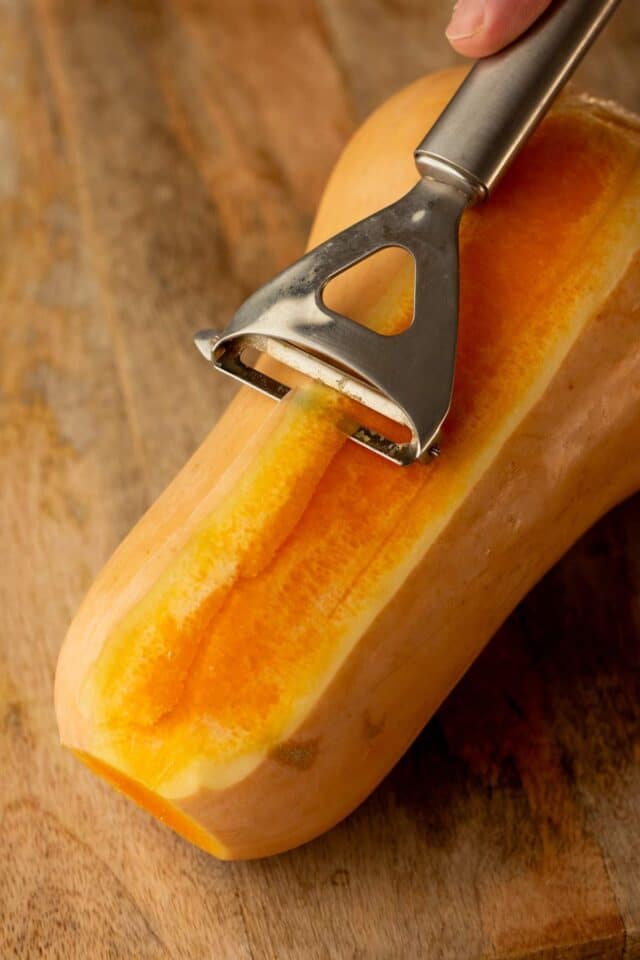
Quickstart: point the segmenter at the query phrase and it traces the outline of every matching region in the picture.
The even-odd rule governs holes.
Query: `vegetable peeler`
[[[266,354],[290,368],[341,393],[379,415],[404,427],[408,440],[401,442],[364,425],[355,425],[350,438],[398,464],[405,465],[437,455],[439,433],[450,407],[454,383],[458,318],[458,228],[463,211],[471,204],[484,201],[622,0],[555,0],[550,9],[518,40],[504,50],[476,63],[454,97],[414,153],[420,179],[404,197],[321,243],[257,291],[238,310],[222,334],[208,328],[195,335],[196,346],[217,369],[279,400],[291,387],[259,369],[247,356]],[[408,250],[415,262],[414,310],[410,327],[395,336],[382,335],[327,307],[322,294],[329,281],[379,250],[394,246]]]

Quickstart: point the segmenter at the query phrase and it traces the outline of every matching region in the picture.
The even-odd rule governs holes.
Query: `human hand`
[[[550,4],[551,0],[457,0],[446,34],[453,47],[461,54],[475,58],[490,55],[508,44],[524,32],[541,14]]]

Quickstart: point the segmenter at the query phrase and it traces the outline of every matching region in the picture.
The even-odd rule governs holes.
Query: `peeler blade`
[[[434,454],[436,440],[451,403],[456,355],[458,304],[458,229],[460,217],[470,197],[454,185],[423,179],[401,199],[326,240],[279,274],[245,301],[221,335],[212,330],[201,330],[194,339],[199,350],[219,370],[277,399],[283,399],[290,387],[248,360],[250,354],[267,354],[288,367],[339,392],[381,416],[408,429],[411,438],[402,443],[360,424],[352,430],[350,438],[396,463],[406,465]],[[330,280],[382,249],[395,246],[407,250],[415,261],[414,309],[410,326],[398,334],[386,337],[327,307],[322,294]]]

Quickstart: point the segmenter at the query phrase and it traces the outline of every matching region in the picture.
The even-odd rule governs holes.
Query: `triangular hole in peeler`
[[[396,335],[411,326],[414,312],[415,278],[415,259],[407,249],[394,245],[379,250],[332,278],[323,289],[322,300],[328,308],[386,336]]]

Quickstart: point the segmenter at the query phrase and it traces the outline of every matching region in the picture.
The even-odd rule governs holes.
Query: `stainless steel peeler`
[[[279,400],[290,388],[247,361],[247,352],[268,354],[287,366],[338,391],[409,430],[411,439],[400,443],[362,425],[353,430],[352,439],[401,465],[438,453],[437,437],[450,406],[454,382],[458,311],[458,226],[465,207],[486,198],[618,5],[620,0],[556,0],[548,12],[520,39],[500,53],[478,62],[414,154],[421,179],[404,197],[320,244],[261,288],[243,304],[222,334],[205,329],[194,337],[198,348],[218,369]],[[322,291],[331,279],[384,247],[404,247],[415,260],[414,312],[410,327],[396,336],[383,336],[326,307]]]

